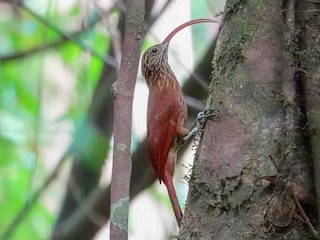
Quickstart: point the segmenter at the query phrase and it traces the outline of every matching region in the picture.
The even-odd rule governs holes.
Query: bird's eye
[[[158,51],[158,49],[157,48],[153,48],[152,51],[153,53],[157,53]]]

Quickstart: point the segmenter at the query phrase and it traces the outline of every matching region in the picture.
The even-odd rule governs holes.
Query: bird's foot
[[[186,136],[182,138],[181,142],[182,146],[184,144],[197,134],[198,130],[202,128],[207,120],[209,119],[213,120],[218,119],[220,111],[217,109],[206,109],[206,110],[199,112],[195,121],[192,125],[189,131],[189,134]]]
[[[218,118],[220,113],[221,112],[217,109],[207,109],[203,111],[198,113],[196,121],[197,126],[198,125],[203,125],[206,121],[208,119],[214,120]]]

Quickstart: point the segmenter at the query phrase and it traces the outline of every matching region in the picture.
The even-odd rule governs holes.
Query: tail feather
[[[180,227],[182,218],[182,213],[178,200],[174,186],[172,176],[167,176],[169,175],[165,173],[165,175],[163,181],[165,184],[166,185],[169,196],[174,212],[179,228]]]

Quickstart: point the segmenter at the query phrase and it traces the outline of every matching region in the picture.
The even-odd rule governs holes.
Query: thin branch
[[[112,26],[111,22],[110,21],[111,9],[107,10],[109,11],[104,11],[98,4],[97,0],[92,0],[92,3],[97,11],[100,15],[104,21],[107,29],[110,35],[111,46],[114,52],[114,54],[117,65],[118,66],[120,65],[121,57],[121,43],[122,37],[119,28],[115,27],[117,26]]]
[[[99,186],[94,190],[90,194],[85,201],[81,202],[83,206],[78,208],[72,215],[59,224],[57,230],[53,233],[52,239],[57,240],[80,239],[91,239],[101,227],[90,219],[90,216],[104,216],[104,223],[107,223],[110,215],[110,185],[103,188]],[[146,139],[143,142],[139,143],[137,150],[133,154],[132,158],[133,166],[130,187],[130,201],[142,191],[149,187],[156,179],[150,163],[147,158],[147,144]]]
[[[110,194],[110,186],[101,193],[102,190],[96,190],[100,193],[93,193],[94,197],[91,197],[83,203],[86,206],[81,207],[77,212],[62,222],[61,227],[59,227],[54,236],[53,239],[68,239],[68,236],[72,235],[72,229],[75,225],[75,229],[83,229],[84,226],[89,224],[90,218],[86,217],[89,210],[99,213],[107,214],[103,210],[108,203],[103,202],[102,206],[98,203],[109,198],[107,198]],[[146,147],[146,143],[145,141],[139,144],[138,150],[134,155],[134,164],[133,177],[131,185],[131,198],[137,195],[142,191],[151,185],[155,178],[151,168],[144,169],[143,172],[139,171],[147,162],[147,155],[143,155],[147,152]],[[48,187],[55,179],[62,167],[68,153],[65,153],[51,174],[30,200],[21,210],[16,216],[14,220],[10,223],[1,239],[3,240],[10,236],[25,217]],[[190,94],[195,100],[205,95],[205,91],[201,89],[194,91],[197,88],[191,76],[185,83],[183,87],[183,92]],[[210,60],[208,56],[205,56],[195,69],[199,74],[205,78],[209,77],[210,73]],[[207,52],[209,56],[213,51],[215,44],[214,40]],[[192,111],[192,117],[196,116]],[[109,218],[109,213],[105,217]],[[183,151],[178,152],[183,154]]]
[[[6,235],[10,236],[12,233],[22,221],[39,199],[48,187],[55,179],[61,169],[66,157],[70,153],[66,152],[61,159],[56,167],[53,171],[51,175],[47,178],[43,184],[38,190],[31,198],[29,202],[23,206],[19,213],[15,217],[15,218],[9,225],[4,235]],[[14,54],[0,57],[2,62],[7,61],[13,60],[31,55],[44,50],[50,48],[56,47],[64,43],[69,38],[62,37],[62,38],[51,43],[45,44],[47,45],[42,45],[24,52]],[[102,17],[98,15],[93,15],[96,16],[90,20],[89,24],[89,28],[92,28]],[[148,24],[150,27],[166,8],[169,4],[166,4],[157,16],[151,18],[151,24]],[[84,32],[82,30],[78,30],[73,33],[68,34],[74,37]],[[149,186],[148,182],[153,182],[153,177],[152,180],[145,180],[147,181],[138,185],[144,185]],[[98,91],[97,95],[105,94],[108,91]],[[137,187],[137,190],[135,191],[135,195],[141,191],[141,187]],[[137,181],[133,181],[133,187],[135,188]],[[63,225],[67,223],[69,219],[68,217],[67,221],[63,221]],[[96,112],[93,117],[100,116]],[[141,152],[137,152],[138,156],[141,156]],[[100,106],[101,109],[106,109],[104,106]],[[96,96],[97,99],[101,97]],[[5,236],[4,237],[0,239],[5,239]],[[101,87],[99,84],[99,90]],[[150,172],[152,171],[150,167]],[[169,0],[168,3],[171,1]],[[86,29],[83,30],[86,31]]]
[[[43,185],[35,194],[31,199],[29,203],[25,206],[24,207],[19,214],[18,214],[13,222],[16,222],[16,224],[12,223],[11,225],[18,225],[27,213],[38,200],[38,199],[42,194],[44,191],[56,177],[57,173],[61,167],[60,164],[64,160],[65,156],[61,159],[61,160],[57,166],[57,168],[53,171],[52,175],[48,177],[48,178]],[[63,37],[63,38],[47,45],[45,46],[50,47],[54,47],[57,46],[65,41],[65,39],[71,39],[67,38]],[[36,49],[30,53],[30,54],[43,50],[41,47],[47,48],[44,46],[41,46]],[[97,21],[101,18],[97,18],[96,21],[92,21],[92,27]],[[80,32],[76,32],[70,35],[74,35],[73,37],[76,35],[82,33]],[[21,58],[23,54],[22,52],[21,56]],[[164,8],[167,6],[166,4]],[[28,55],[27,52],[26,55]],[[10,60],[9,57],[8,60]],[[15,229],[15,227],[12,228]],[[14,58],[13,56],[12,59]]]
[[[127,8],[125,2],[124,2],[121,0],[112,0],[114,5],[118,6],[125,14],[127,12]]]
[[[35,176],[38,165],[39,160],[40,142],[40,134],[42,122],[42,110],[41,112],[42,106],[43,92],[44,78],[45,80],[44,73],[44,68],[43,63],[44,65],[45,52],[42,52],[39,61],[42,65],[39,70],[38,74],[37,89],[37,104],[35,114],[34,135],[33,140],[35,148],[34,149],[34,157],[31,169],[29,174],[28,185],[29,190],[27,199],[27,203],[29,202],[32,196],[33,188],[35,181],[36,181]],[[43,32],[43,41],[46,42],[47,36],[47,28],[45,28]],[[50,5],[47,9],[47,13],[49,11]]]
[[[0,62],[4,62],[18,59],[32,55],[47,49],[57,47],[61,45],[67,41],[69,39],[63,36],[61,38],[52,42],[40,45],[33,48],[21,52],[5,55],[0,56]],[[84,29],[78,30],[72,33],[68,33],[69,37],[75,38],[79,35],[87,31],[95,26],[97,22],[101,20],[101,18],[99,15],[95,14],[93,18],[90,21],[88,25],[88,29]]]
[[[32,8],[25,4],[19,3],[19,6],[30,14],[38,20],[38,21],[47,26],[60,35],[67,39],[71,41],[85,51],[88,51],[91,55],[96,57],[100,59],[107,64],[116,67],[116,63],[115,63],[114,59],[107,55],[104,56],[97,52],[89,46],[73,36],[68,34],[68,33],[61,29],[57,26],[49,21],[44,17],[35,12]]]
[[[67,158],[68,152],[66,152],[58,163],[55,168],[42,185],[34,194],[30,199],[27,204],[26,203],[23,207],[8,226],[0,239],[2,240],[9,239],[13,233],[14,231],[20,223],[26,216],[30,211],[34,205],[35,205],[39,198],[52,182],[57,176],[60,170],[65,162]]]
[[[185,95],[184,95],[186,102],[187,106],[196,110],[197,111],[203,111],[201,110],[205,109],[205,102],[189,96]]]
[[[305,212],[296,196],[293,196],[293,198],[297,207],[298,207],[298,209],[304,221],[312,233],[314,238],[316,239],[320,239],[319,233],[317,232],[312,223],[311,223],[309,218]]]
[[[113,84],[114,107],[115,111],[114,118],[114,137],[113,160],[111,191],[110,238],[114,240],[121,239],[128,239],[128,217],[129,203],[130,181],[132,165],[131,158],[131,142],[132,108],[133,98],[140,57],[140,44],[142,36],[141,31],[144,19],[144,0],[127,0],[127,7],[126,25],[123,44],[121,64],[117,81]]]
[[[91,239],[96,233],[100,227],[91,220],[89,216],[100,214],[98,215],[106,217],[105,224],[109,218],[109,208],[110,202],[105,202],[110,199],[110,186],[106,186],[104,189],[98,188],[91,192],[88,198],[81,203],[85,206],[79,208],[61,222],[59,224],[54,232],[52,239],[57,240],[67,240],[71,238],[78,239],[82,237],[84,239]],[[148,161],[147,150],[147,142],[146,139],[139,143],[137,148],[132,157],[132,171],[130,187],[130,201],[141,192],[150,187],[156,179],[150,161]],[[210,68],[212,52],[215,46],[215,40],[210,46],[210,48],[206,51],[207,53],[198,64],[195,70],[202,76],[208,79],[211,72]],[[183,92],[190,94],[190,96],[196,99],[203,97],[208,93],[197,84],[196,83],[191,76],[188,80],[184,81]],[[197,116],[197,111],[191,110],[189,118],[187,122],[191,122]],[[187,144],[180,149],[178,157],[178,161],[185,152]],[[91,210],[91,214],[87,213]]]
[[[106,224],[109,218],[110,213],[109,208],[105,202],[105,201],[110,199],[110,186],[104,188],[98,187],[94,190],[92,192],[82,204],[82,206],[77,208],[75,212],[59,225],[59,231],[53,231],[51,238],[53,240],[58,240],[81,239],[93,239],[94,236],[100,228],[101,226],[91,220],[89,216],[99,216],[99,222],[102,221]]]
[[[147,29],[149,30],[152,26],[159,18],[167,9],[171,3],[173,1],[171,0],[167,0],[163,7],[162,8],[159,12],[159,13],[154,16],[150,15],[150,20],[148,19],[145,21],[150,23],[147,24]]]
[[[79,213],[81,210],[77,201],[75,201],[72,191],[68,186],[66,195],[61,208],[60,213],[52,234],[54,239],[68,239],[72,236],[78,236],[81,238],[91,239],[98,230],[98,226],[92,223],[83,212]],[[116,71],[105,64],[98,83],[94,92],[88,115],[90,120],[94,126],[96,128],[108,138],[112,135],[113,105],[110,89],[112,84],[116,78]],[[98,183],[100,176],[100,170],[103,164],[103,159],[93,157],[92,161],[100,163],[95,165],[97,169],[92,173],[85,169],[85,165],[81,164],[83,158],[81,153],[74,161],[71,172],[70,177],[82,190],[82,196],[88,196],[90,193]],[[125,23],[125,15],[123,11],[121,11],[118,23],[118,28],[121,33],[122,37]],[[105,199],[109,199],[110,193],[107,196],[103,195],[102,206],[96,210],[98,212],[105,216],[108,214],[104,211],[106,207]],[[147,22],[151,19],[149,16],[153,7],[153,1],[148,1],[146,4],[146,12],[145,17]],[[113,46],[109,42],[109,54],[113,56],[114,52]],[[75,230],[69,229],[76,225]],[[153,173],[151,168],[148,170]],[[75,223],[68,224],[70,221]],[[74,217],[76,213],[78,217]],[[157,17],[153,17],[155,20]]]
[[[101,213],[94,211],[91,210],[88,206],[87,202],[91,202],[86,199],[85,201],[83,198],[83,196],[81,196],[81,192],[80,187],[76,182],[71,179],[68,184],[71,185],[70,188],[73,194],[74,195],[79,207],[79,210],[93,223],[98,227],[100,228],[103,227],[103,226],[108,219],[107,217],[102,215]],[[67,225],[69,221],[66,221],[64,225]],[[90,197],[87,199],[91,199],[91,195]],[[94,193],[93,196],[95,195]]]

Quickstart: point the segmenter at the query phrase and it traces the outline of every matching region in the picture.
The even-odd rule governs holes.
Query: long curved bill
[[[195,24],[208,22],[215,23],[219,23],[218,21],[211,19],[206,18],[202,19],[195,19],[182,24],[176,28],[166,37],[162,43],[169,43],[173,36],[181,30],[186,27]]]

